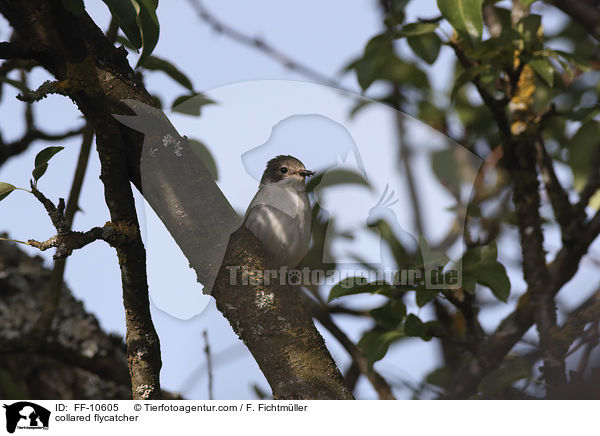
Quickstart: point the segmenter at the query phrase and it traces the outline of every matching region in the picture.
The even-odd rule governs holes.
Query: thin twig
[[[84,127],[80,127],[57,134],[53,134],[41,131],[34,127],[32,130],[26,131],[24,135],[19,139],[9,143],[4,143],[0,137],[0,165],[10,158],[19,154],[26,150],[31,144],[37,140],[52,141],[59,141],[80,135],[83,133]]]
[[[41,338],[45,337],[50,329],[58,307],[63,281],[67,258],[56,258],[50,279],[48,294],[40,316],[32,329],[32,334],[38,335]],[[78,208],[78,203],[83,181],[86,171],[93,140],[93,130],[90,126],[86,126],[84,132],[78,160],[65,211],[65,219],[69,230],[71,230],[74,216]]]
[[[201,0],[188,0],[188,2],[202,20],[211,26],[215,31],[224,35],[242,44],[258,50],[270,57],[287,68],[296,72],[316,82],[341,89],[341,86],[339,82],[311,68],[292,58],[285,53],[277,49],[262,39],[245,34],[221,21],[204,6]]]
[[[204,351],[206,358],[206,364],[208,375],[208,394],[209,400],[214,400],[213,385],[213,373],[211,353],[208,338],[207,330],[203,330],[203,336],[205,343]]]

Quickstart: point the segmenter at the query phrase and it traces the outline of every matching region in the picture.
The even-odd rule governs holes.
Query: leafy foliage
[[[4,199],[5,198],[16,189],[17,189],[14,185],[2,182],[0,182],[0,201]]]
[[[59,152],[65,148],[61,146],[55,147],[48,147],[39,152],[36,156],[35,161],[35,166],[32,175],[35,182],[36,182],[44,175],[48,168],[48,163],[51,158]]]
[[[160,26],[156,12],[158,5],[158,0],[103,0],[108,7],[113,17],[118,20],[120,28],[121,28],[131,44],[135,49],[142,49],[141,55],[136,66],[142,66],[152,53],[158,41],[160,30]]]

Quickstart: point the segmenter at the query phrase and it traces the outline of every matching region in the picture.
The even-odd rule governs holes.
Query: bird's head
[[[282,181],[297,182],[304,182],[305,178],[314,175],[314,171],[307,170],[302,162],[292,156],[286,155],[280,155],[268,161],[267,165],[261,180],[261,184],[268,184]]]

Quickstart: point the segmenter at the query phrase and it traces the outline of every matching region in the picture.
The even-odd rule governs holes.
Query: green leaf
[[[349,116],[351,119],[355,117],[361,110],[365,108],[369,105],[375,102],[374,100],[368,100],[364,99],[358,101],[351,110],[349,114]]]
[[[406,316],[407,312],[406,306],[401,301],[393,300],[384,305],[369,312],[372,318],[376,321],[377,325],[386,330],[396,330],[400,325]]]
[[[383,293],[388,291],[392,291],[395,289],[388,283],[366,282],[366,278],[361,276],[354,277],[348,277],[342,280],[337,284],[332,287],[328,299],[328,303],[335,299],[344,296],[365,293],[372,293],[370,294]]]
[[[200,141],[191,139],[188,142],[194,154],[199,158],[210,173],[215,181],[218,180],[218,169],[215,161],[212,155],[206,146]]]
[[[195,116],[200,116],[203,107],[207,105],[216,104],[214,100],[210,99],[199,93],[200,94],[191,94],[183,95],[179,97],[173,102],[172,107],[172,111],[184,114]]]
[[[482,8],[483,0],[437,0],[438,6],[442,14],[454,28],[465,40],[469,41],[472,45],[476,45],[481,39],[483,28]]]
[[[575,66],[584,72],[589,71],[591,67],[588,60],[582,58],[576,54],[562,51],[560,50],[546,50],[549,54],[549,55],[558,60],[561,61],[560,57],[564,58],[567,62]]]
[[[361,185],[370,188],[370,185],[363,175],[355,171],[339,169],[334,169],[316,175],[315,177],[311,178],[307,184],[306,192],[313,192],[317,187],[321,189],[332,186],[343,184],[350,184]]]
[[[442,367],[434,370],[427,375],[425,379],[427,383],[432,385],[441,387],[445,387],[449,380],[448,368]]]
[[[479,385],[479,391],[485,394],[492,394],[502,389],[509,387],[517,381],[521,379],[529,377],[531,373],[531,369],[534,359],[528,358],[516,358],[505,366],[494,371],[484,377]]]
[[[594,104],[596,105],[586,107],[582,107],[570,113],[567,113],[568,118],[574,121],[579,121],[583,123],[590,121],[600,113],[600,104]]]
[[[142,52],[135,68],[142,66],[153,51],[159,39],[160,28],[158,18],[156,14],[156,10],[158,6],[158,0],[131,0],[136,13],[136,21],[141,33],[142,45]]]
[[[132,45],[132,43],[127,38],[120,35],[117,35],[116,40],[116,42],[122,45],[128,49],[133,51],[138,52],[138,49]]]
[[[537,0],[521,0],[521,2],[523,5],[524,6],[529,6]]]
[[[183,86],[193,92],[193,86],[191,82],[187,76],[182,72],[178,68],[168,61],[158,57],[154,56],[149,56],[142,67],[148,70],[159,71],[163,71],[168,75],[174,80]]]
[[[429,23],[417,22],[415,23],[411,23],[404,25],[401,29],[396,32],[394,36],[398,38],[413,36],[417,36],[434,33],[439,25],[436,23]]]
[[[371,367],[375,362],[380,360],[384,357],[392,343],[400,339],[404,336],[401,331],[388,331],[373,330],[365,332],[357,345],[363,352],[367,358],[368,365]]]
[[[575,189],[579,191],[584,187],[587,182],[591,167],[590,158],[598,146],[600,139],[600,122],[592,120],[581,125],[579,129],[568,142],[567,146],[569,154],[568,158],[568,162],[573,174]],[[596,192],[590,202],[590,206],[596,210],[600,208],[600,192]]]
[[[418,307],[422,307],[431,301],[436,297],[438,293],[434,290],[427,289],[423,286],[419,286],[416,290],[416,303]]]
[[[376,36],[369,41],[366,47],[362,58],[350,65],[349,68],[354,68],[356,72],[358,82],[363,90],[368,89],[374,81],[383,80],[390,81],[405,86],[410,86],[421,91],[429,87],[429,82],[426,74],[413,63],[407,62],[399,58],[394,51],[393,40],[385,33]]]
[[[82,0],[62,0],[62,4],[64,8],[70,12],[75,15],[80,15],[85,12],[85,8],[84,1]]]
[[[411,336],[420,337],[423,333],[423,329],[424,323],[416,315],[412,314],[408,314],[404,326],[404,332],[407,336]]]
[[[414,53],[426,62],[431,65],[437,60],[441,46],[441,40],[437,34],[434,33],[424,34],[425,35],[407,37],[407,41]]]
[[[531,59],[528,63],[537,74],[546,82],[549,87],[553,87],[554,83],[554,67],[552,63],[549,59],[545,57],[538,56]]]
[[[48,162],[53,156],[65,148],[61,146],[56,147],[48,147],[39,152],[35,157],[34,170],[32,171],[32,175],[35,181],[36,181],[44,175],[48,167]]]
[[[5,198],[17,188],[11,184],[0,182],[0,201],[4,199]]]
[[[48,168],[48,164],[46,163],[35,167],[32,171],[32,175],[34,180],[37,182],[38,178],[39,179],[44,175]]]
[[[137,14],[135,9],[133,0],[103,0],[110,10],[112,17],[116,19],[119,25],[131,44],[136,49],[142,48],[142,36],[137,21]]]
[[[456,79],[451,93],[451,99],[453,102],[456,98],[458,91],[465,85],[470,82],[477,77],[484,73],[487,73],[491,71],[491,65],[487,64],[480,64],[480,65],[462,71]]]
[[[541,20],[541,16],[536,14],[529,14],[520,20],[521,21],[517,24],[517,28],[521,33],[526,43],[535,48],[541,48],[541,41],[538,35],[538,32],[542,24]]]
[[[452,148],[449,148],[437,151],[432,154],[431,161],[432,169],[442,186],[443,186],[456,198],[460,198],[461,177],[458,170],[459,166],[456,164],[455,153]]]
[[[510,293],[510,281],[506,272],[504,265],[497,261],[497,248],[495,243],[485,246],[472,248],[466,252],[462,259],[463,288],[468,292],[474,291],[473,281],[474,281],[489,288],[499,300],[506,302]],[[468,289],[465,285],[469,286]]]

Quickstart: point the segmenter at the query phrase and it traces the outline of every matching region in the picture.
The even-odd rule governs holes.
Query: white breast
[[[261,242],[267,254],[277,265],[292,267],[297,266],[307,252],[309,247],[311,227],[311,213],[309,200],[303,185],[278,182],[261,186],[248,208],[244,224]]]

